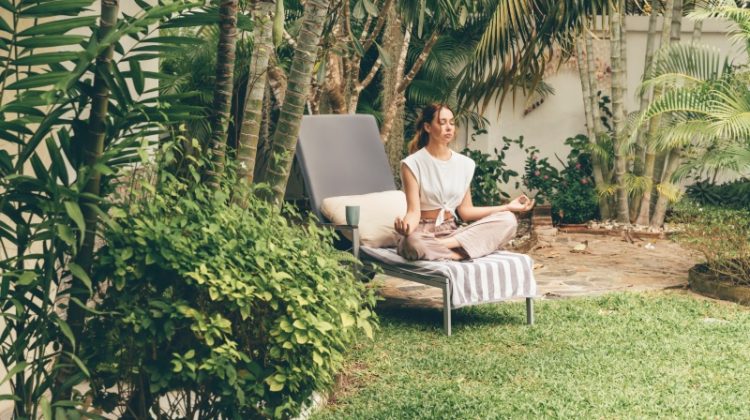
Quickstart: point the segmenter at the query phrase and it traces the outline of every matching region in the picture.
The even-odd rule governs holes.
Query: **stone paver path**
[[[633,290],[644,291],[686,286],[688,269],[701,260],[699,256],[666,239],[636,239],[631,243],[620,237],[583,234],[571,234],[559,233],[550,247],[533,250],[530,254],[534,259],[539,298],[543,299],[598,295],[609,292]],[[383,283],[379,293],[386,299],[378,305],[420,307],[442,307],[442,295],[440,289],[396,278],[381,275],[377,277]],[[584,242],[588,244],[585,252],[570,252]]]

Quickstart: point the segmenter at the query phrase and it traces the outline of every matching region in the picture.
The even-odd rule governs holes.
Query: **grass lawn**
[[[617,294],[596,298],[536,301],[537,325],[526,327],[523,302],[465,308],[454,312],[454,336],[448,338],[441,333],[441,313],[436,310],[407,310],[380,311],[382,327],[373,341],[363,341],[350,353],[341,383],[328,405],[314,416],[315,420],[333,418],[394,418],[605,417],[721,417],[750,418],[750,311],[744,307],[699,299],[679,291],[645,294]]]

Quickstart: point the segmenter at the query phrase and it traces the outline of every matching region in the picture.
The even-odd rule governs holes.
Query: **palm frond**
[[[661,49],[655,54],[653,62],[649,70],[644,76],[644,80],[638,88],[639,94],[643,94],[656,85],[669,85],[690,86],[706,81],[719,79],[722,75],[722,70],[726,67],[723,63],[720,51],[716,47],[705,45],[675,43]]]
[[[675,202],[679,200],[682,196],[683,192],[679,186],[674,184],[670,182],[663,182],[656,185],[656,189],[661,195],[665,197],[671,202]]]
[[[642,176],[638,176],[631,173],[626,173],[624,180],[625,187],[628,193],[633,196],[641,196],[647,191],[651,191],[653,185],[653,181],[652,177]]]

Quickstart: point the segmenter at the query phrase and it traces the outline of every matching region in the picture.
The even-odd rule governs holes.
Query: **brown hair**
[[[419,117],[416,122],[416,131],[415,135],[409,143],[408,146],[408,153],[412,154],[427,145],[429,141],[429,133],[424,129],[424,125],[431,123],[436,116],[439,116],[440,111],[444,108],[449,109],[448,106],[440,103],[434,103],[424,107]]]

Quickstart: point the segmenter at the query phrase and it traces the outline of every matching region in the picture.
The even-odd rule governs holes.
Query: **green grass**
[[[454,336],[448,337],[441,335],[441,313],[437,310],[416,310],[380,311],[382,327],[373,341],[362,341],[349,355],[342,382],[326,407],[315,415],[316,420],[334,418],[501,418],[538,417],[610,418],[657,417],[750,417],[750,311],[743,307],[698,299],[682,293],[666,292],[650,294],[615,294],[597,298],[542,301],[536,305],[537,324],[531,328],[526,326],[523,302],[466,308],[454,312]]]

